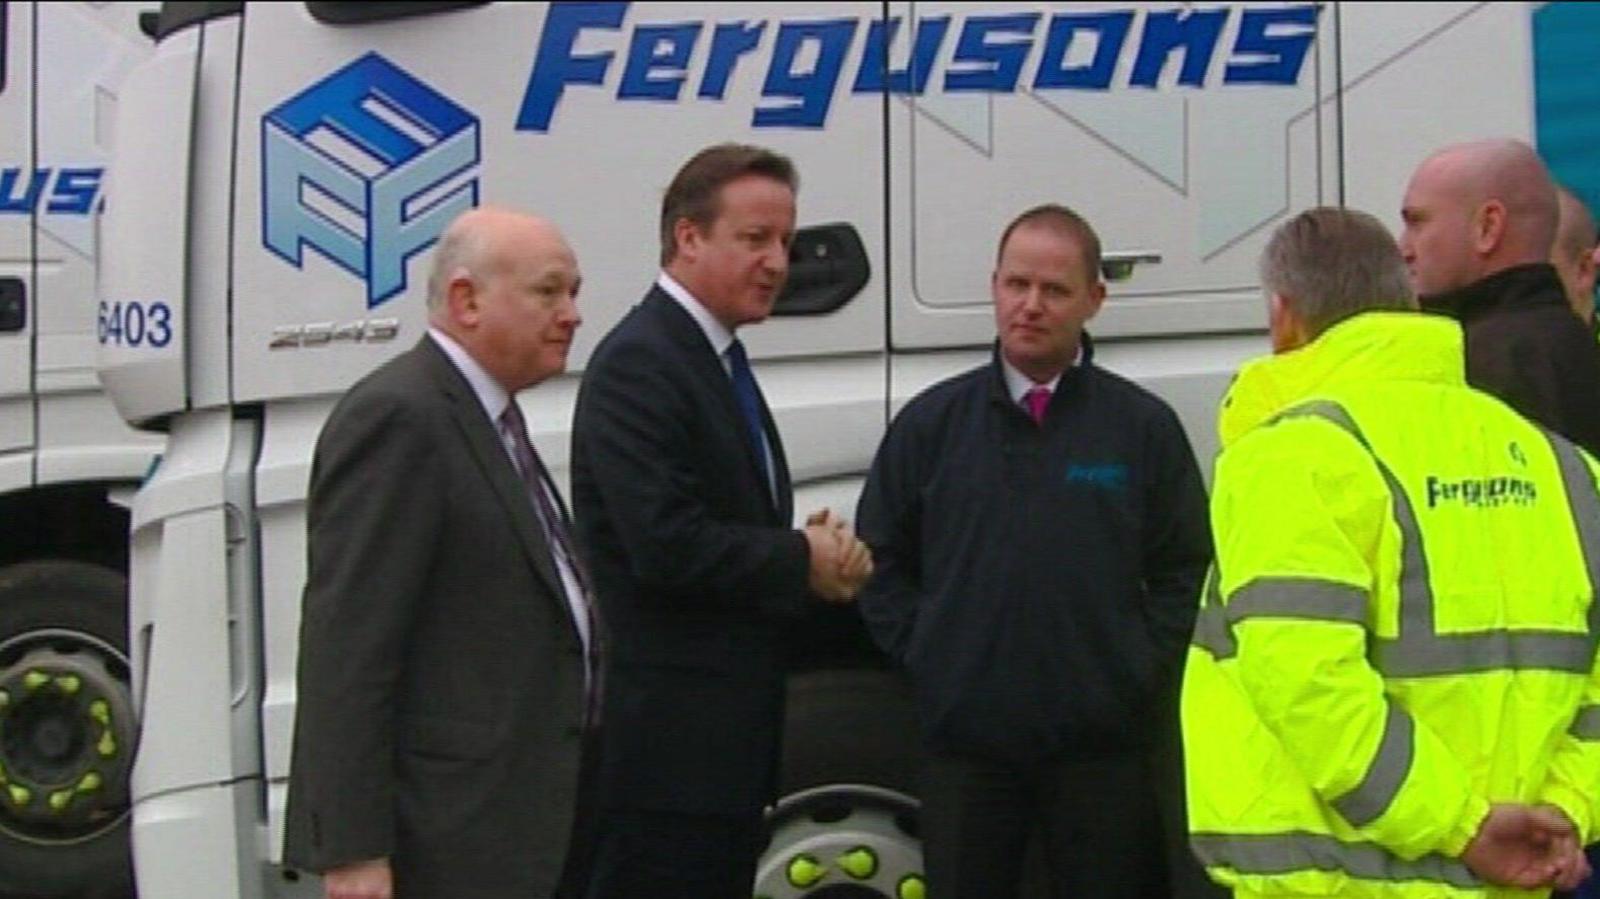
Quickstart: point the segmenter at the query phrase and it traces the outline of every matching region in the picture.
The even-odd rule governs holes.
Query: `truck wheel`
[[[32,897],[131,897],[133,889],[129,836],[129,783],[136,727],[128,683],[126,577],[100,566],[71,560],[18,563],[0,570],[0,895],[19,893]]]
[[[909,697],[903,681],[894,673],[864,669],[813,671],[790,678],[782,787],[786,795],[767,815],[770,841],[758,864],[754,895],[763,899],[919,899],[925,896],[920,839],[916,836],[918,803],[910,794],[916,771],[916,733]]]

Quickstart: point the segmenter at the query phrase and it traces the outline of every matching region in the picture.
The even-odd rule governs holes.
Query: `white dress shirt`
[[[1062,372],[1058,374],[1047,382],[1036,382],[1012,365],[1005,357],[1003,351],[1000,354],[1005,382],[1013,402],[1022,405],[1025,394],[1035,386],[1045,386],[1052,397],[1058,386]],[[1077,367],[1081,362],[1083,353],[1081,340],[1075,356],[1070,367]]]
[[[667,273],[662,271],[658,274],[657,286],[683,308],[699,326],[716,354],[725,372],[731,378],[731,366],[726,354],[735,338],[733,332],[722,323],[696,298],[684,287]],[[776,501],[777,488],[775,468],[769,443],[764,439],[762,449],[766,458],[766,469],[768,477],[769,495]]]
[[[500,418],[512,399],[506,390],[455,340],[436,328],[430,327],[427,333],[443,351],[471,386],[515,469],[517,454],[500,427]],[[591,638],[588,613],[577,576],[563,553],[555,550],[553,534],[546,534],[569,608],[587,656],[590,651]],[[552,509],[559,509],[562,505],[541,480],[538,488],[545,491]]]

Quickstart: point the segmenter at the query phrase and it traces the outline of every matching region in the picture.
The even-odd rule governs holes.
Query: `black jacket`
[[[1086,337],[1084,361],[1063,374],[1040,428],[1008,394],[999,360],[936,385],[913,400],[895,419],[878,452],[858,509],[858,528],[875,553],[876,572],[860,599],[861,610],[876,641],[911,674],[925,739],[938,751],[1024,764],[1060,757],[1148,748],[1159,734],[1192,627],[1203,574],[1211,554],[1206,495],[1191,448],[1172,409],[1142,388],[1094,366]]]
[[[753,818],[773,796],[784,712],[784,673],[781,628],[814,602],[808,591],[809,551],[804,536],[791,529],[792,495],[782,443],[763,400],[762,412],[777,483],[777,503],[770,497],[723,365],[691,315],[656,287],[601,340],[585,372],[577,401],[572,440],[572,487],[575,517],[609,635],[599,789],[602,806]]]
[[[1464,326],[1467,379],[1471,385],[1496,396],[1526,417],[1570,439],[1593,454],[1600,454],[1600,347],[1567,303],[1562,285],[1552,265],[1532,264],[1507,269],[1460,289],[1422,299],[1423,309],[1452,317]]]

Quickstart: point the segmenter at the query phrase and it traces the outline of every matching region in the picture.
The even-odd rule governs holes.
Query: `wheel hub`
[[[798,793],[781,801],[768,817],[773,838],[759,863],[754,895],[763,899],[919,899],[925,895],[921,850],[914,823],[918,807],[913,799],[883,788],[855,785],[832,785]]]
[[[81,640],[75,644],[58,638],[37,643],[5,656],[15,659],[0,669],[0,829],[34,842],[64,842],[92,836],[124,815],[128,808],[127,779],[132,756],[133,719],[131,699],[126,686],[107,665],[119,661],[107,648]]]

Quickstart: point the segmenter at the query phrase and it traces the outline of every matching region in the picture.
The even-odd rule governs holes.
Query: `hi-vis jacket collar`
[[[1412,380],[1465,385],[1463,336],[1460,327],[1450,319],[1431,314],[1386,311],[1361,313],[1337,324],[1302,348],[1249,361],[1241,368],[1221,403],[1218,425],[1219,441],[1224,450],[1246,433],[1281,412],[1336,385],[1355,381]]]

